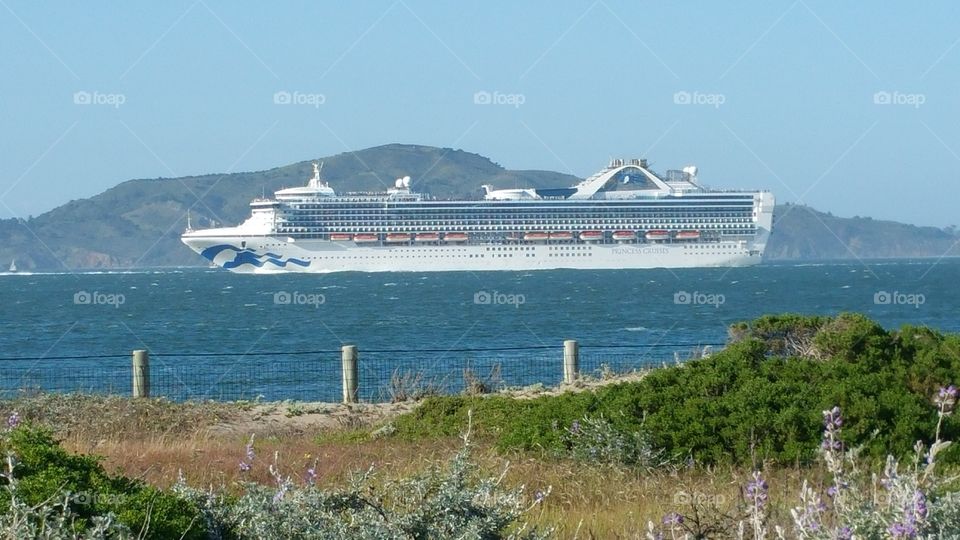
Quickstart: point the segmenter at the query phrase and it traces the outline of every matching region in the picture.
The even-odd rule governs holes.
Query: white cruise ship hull
[[[297,240],[293,242],[273,237],[215,237],[193,236],[187,234],[183,240],[187,245],[219,266],[234,272],[260,274],[293,272],[320,273],[347,271],[373,272],[498,271],[569,269],[634,269],[747,266],[761,263],[763,247],[745,241],[700,243],[633,243],[611,244],[573,243],[505,245],[440,245],[365,246],[354,243],[322,240]]]
[[[359,193],[339,196],[320,178],[320,166],[314,162],[314,174],[306,186],[277,190],[274,199],[253,199],[250,218],[236,227],[188,230],[180,237],[184,243],[212,263],[232,272],[262,274],[285,272],[322,273],[345,271],[375,272],[480,271],[517,271],[563,269],[629,269],[745,266],[760,263],[771,230],[774,199],[770,192],[710,191],[695,183],[695,166],[659,177],[647,168],[645,160],[616,160],[608,167],[571,188],[540,190],[493,190],[487,185],[484,200],[436,200],[409,191],[409,177],[396,180],[396,187],[379,194]]]

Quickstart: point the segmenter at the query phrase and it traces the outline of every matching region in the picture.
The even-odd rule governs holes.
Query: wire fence
[[[178,401],[193,400],[235,401],[240,400],[340,402],[344,399],[344,369],[340,350],[325,351],[178,354],[153,352],[149,354],[149,395]],[[537,385],[552,387],[563,382],[564,349],[561,345],[462,349],[382,350],[359,350],[356,363],[357,379],[356,398],[365,402],[388,402],[420,397],[430,394],[455,394],[465,392],[486,392]],[[130,354],[8,358],[0,359],[0,398],[12,398],[25,393],[85,393],[129,395],[133,392],[133,371]],[[677,362],[701,355],[723,344],[672,343],[629,346],[603,345],[580,345],[577,357],[578,376],[602,378]]]

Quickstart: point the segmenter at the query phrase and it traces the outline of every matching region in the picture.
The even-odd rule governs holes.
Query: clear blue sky
[[[200,1],[103,4],[0,0],[0,217],[37,215],[71,199],[91,196],[127,179],[253,170],[393,142],[460,148],[484,155],[509,168],[558,170],[586,176],[604,165],[611,156],[647,156],[658,170],[698,164],[703,182],[718,187],[761,187],[773,190],[781,201],[803,202],[838,215],[862,215],[940,226],[959,223],[960,180],[960,3],[950,1],[884,6],[851,2],[698,2],[421,2],[417,1],[268,3]],[[275,104],[275,93],[288,91],[292,104]]]

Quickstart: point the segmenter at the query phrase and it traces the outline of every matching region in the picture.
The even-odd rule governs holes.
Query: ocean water
[[[748,268],[663,270],[446,273],[404,273],[249,276],[205,269],[0,276],[0,389],[9,392],[23,389],[129,391],[129,354],[132,349],[150,350],[154,392],[180,399],[253,397],[338,400],[340,345],[357,344],[361,357],[361,394],[368,399],[384,399],[391,374],[417,370],[455,388],[465,366],[487,375],[498,364],[504,384],[559,381],[562,340],[577,339],[590,370],[605,362],[624,367],[663,362],[698,345],[723,343],[729,324],[768,313],[835,314],[842,311],[861,311],[889,328],[905,324],[928,325],[946,332],[960,331],[960,259],[768,264]]]

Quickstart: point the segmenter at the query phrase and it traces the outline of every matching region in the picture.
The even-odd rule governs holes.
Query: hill
[[[263,171],[186,177],[129,180],[90,198],[70,202],[34,218],[0,220],[0,267],[15,258],[20,269],[63,271],[81,269],[203,265],[203,261],[179,242],[179,234],[186,228],[186,213],[189,208],[195,226],[238,223],[249,215],[248,201],[258,194],[301,184],[310,176],[313,159]],[[414,189],[444,198],[479,196],[479,185],[488,183],[501,187],[566,187],[579,180],[570,175],[549,171],[509,170],[482,156],[461,150],[415,145],[393,144],[319,158],[324,164],[324,177],[339,191],[379,191],[391,185],[395,177],[412,176]],[[775,213],[776,226],[768,250],[768,260],[801,259],[824,259],[940,256],[952,249],[952,254],[960,254],[956,244],[960,237],[955,232],[862,218],[839,218],[802,206],[779,206]]]

